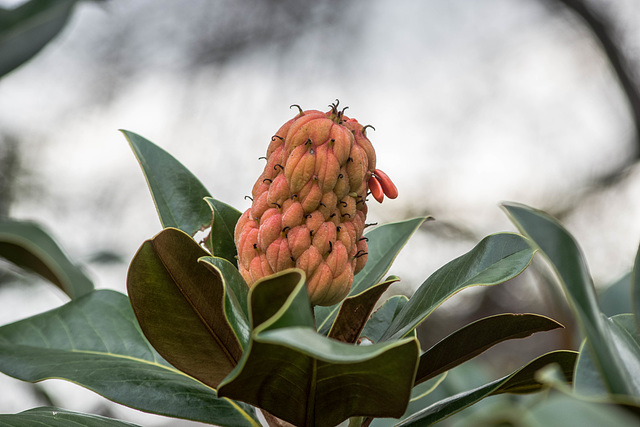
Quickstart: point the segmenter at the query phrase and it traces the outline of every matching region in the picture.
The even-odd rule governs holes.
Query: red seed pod
[[[354,144],[349,155],[350,159],[347,163],[346,169],[349,177],[350,191],[355,191],[360,187],[365,178],[367,172],[368,162],[367,156],[364,150],[358,145]]]
[[[322,200],[323,194],[321,188],[315,180],[310,180],[300,192],[300,202],[306,214],[314,211],[318,209],[320,201]]]
[[[353,281],[353,275],[363,267],[367,257],[367,240],[362,238],[367,210],[366,198],[369,191],[381,202],[385,196],[395,197],[398,191],[385,174],[375,169],[375,152],[363,128],[356,120],[346,117],[335,102],[329,112],[302,111],[282,126],[272,137],[268,148],[265,167],[252,189],[252,207],[241,216],[234,232],[240,272],[250,286],[258,280],[274,272],[294,266],[305,270],[311,305],[329,305],[337,303],[347,295]]]
[[[262,254],[254,258],[253,258],[248,268],[251,279],[251,284],[263,277],[273,274],[273,271],[269,265],[266,258],[266,254]]]
[[[254,198],[253,203],[251,208],[251,217],[255,219],[259,219],[267,209],[271,208],[268,203],[268,192],[266,191]]]
[[[295,263],[292,258],[287,239],[282,237],[279,237],[269,246],[266,252],[266,257],[272,270],[275,271],[281,271],[295,266]]]
[[[358,242],[357,247],[357,251],[355,256],[356,260],[356,264],[355,273],[357,273],[363,269],[368,259],[368,247],[366,239],[363,239]]]
[[[339,275],[346,268],[349,261],[348,256],[348,252],[346,248],[342,242],[339,240],[334,243],[331,251],[328,255],[326,259],[326,263],[330,268],[334,277]]]
[[[331,130],[330,139],[329,143],[332,147],[333,154],[335,155],[340,165],[344,166],[348,159],[351,148],[354,142],[353,134],[347,129],[341,126],[334,126]]]
[[[256,222],[250,217],[250,210],[246,210],[241,216],[238,220],[235,227],[234,232],[234,241],[237,248],[238,244],[239,238],[246,226],[249,226],[250,223],[253,223],[255,228],[257,226]]]
[[[310,121],[300,128],[300,132],[304,132],[306,134],[307,138],[311,140],[312,144],[316,147],[321,145],[328,141],[332,127],[336,124],[332,121],[327,119],[326,115],[322,114],[320,117],[312,121]]]
[[[293,228],[287,231],[286,234],[292,256],[297,260],[311,245],[311,237],[310,233],[308,229],[305,225],[301,225]]]
[[[308,276],[307,288],[309,295],[311,301],[315,301],[319,305],[331,305],[338,302],[343,298],[344,298],[342,289],[335,289],[333,281],[333,275],[327,264],[323,262],[315,269],[314,273]]]
[[[301,129],[308,123],[317,119],[326,119],[326,115],[320,111],[310,110],[304,112],[304,115],[298,117],[289,129],[289,131],[285,140],[285,148],[290,153],[297,147],[306,144],[309,139],[308,133]]]
[[[239,264],[242,264],[247,270],[249,267],[250,261],[260,253],[257,245],[259,229],[257,228],[245,228],[239,238],[237,247],[238,253]]]
[[[382,203],[384,199],[384,193],[381,185],[377,178],[375,176],[371,176],[368,181],[368,185],[372,195],[379,203]]]
[[[318,148],[316,152],[315,175],[317,178],[320,186],[323,193],[333,190],[337,181],[340,170],[340,165],[335,155],[331,152],[329,144],[324,144]]]
[[[353,221],[346,221],[340,224],[340,230],[337,235],[337,237],[343,244],[348,250],[355,247],[357,242],[356,231]],[[352,255],[351,256],[355,255],[355,251]]]
[[[292,203],[285,209],[283,209],[282,219],[282,223],[283,229],[287,228],[291,229],[302,224],[304,220],[304,211],[302,207],[301,203],[296,201]]]
[[[338,200],[336,194],[332,191],[324,193],[320,202],[318,209],[322,214],[326,222],[329,220],[329,216],[333,213],[336,208]]]
[[[280,236],[282,228],[281,221],[281,214],[272,215],[265,220],[261,222],[259,230],[258,239],[258,244],[260,249],[265,252],[269,246],[274,241]]]
[[[288,178],[291,192],[296,193],[300,191],[309,181],[313,175],[315,164],[315,152],[313,148],[310,148],[306,154],[304,154]],[[285,168],[285,173],[288,171]]]
[[[262,180],[267,179],[273,180],[283,169],[285,164],[287,160],[288,154],[282,145],[276,149],[272,155],[267,158],[267,163],[263,172],[262,176]]]
[[[338,199],[341,199],[350,193],[350,188],[349,179],[346,167],[341,167],[336,184],[333,190],[336,195]]]
[[[329,221],[327,222],[323,222],[320,226],[314,233],[312,237],[312,244],[324,255],[333,251],[337,237],[337,228],[335,224]]]
[[[320,265],[324,263],[323,257],[322,255],[315,246],[311,246],[304,251],[300,257],[296,259],[296,267],[304,270],[307,275],[308,279]]]
[[[306,225],[309,231],[312,236],[319,228],[324,222],[324,217],[319,211],[315,211],[307,215],[306,220]]]
[[[268,195],[267,202],[269,206],[273,206],[282,207],[284,201],[288,199],[290,194],[289,190],[289,186],[287,182],[286,178],[284,174],[281,173],[275,177],[269,187],[268,191]]]
[[[375,169],[374,173],[380,183],[384,193],[388,198],[393,199],[397,198],[398,194],[397,187],[393,183],[387,174],[379,169]]]

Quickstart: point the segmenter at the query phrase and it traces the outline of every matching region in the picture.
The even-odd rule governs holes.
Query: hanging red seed
[[[368,185],[372,195],[379,203],[382,203],[384,199],[384,194],[383,189],[380,183],[376,177],[375,176],[371,176],[368,181]]]
[[[374,172],[381,186],[384,193],[388,198],[393,199],[397,198],[398,194],[397,187],[393,183],[387,174],[376,168]]]

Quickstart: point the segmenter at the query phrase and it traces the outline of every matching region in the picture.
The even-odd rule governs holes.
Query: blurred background
[[[404,279],[391,292],[410,295],[435,269],[472,248],[485,234],[514,229],[499,207],[500,201],[519,201],[544,210],[560,219],[580,242],[599,290],[628,273],[640,240],[640,74],[640,3],[633,0],[464,0],[400,1],[193,0],[189,2],[165,0],[68,2],[70,14],[61,32],[31,60],[0,78],[0,217],[38,220],[101,287],[124,291],[127,266],[140,244],[162,229],[139,167],[119,129],[135,131],[164,148],[194,172],[216,198],[244,211],[251,203],[245,198],[264,165],[259,159],[275,131],[298,112],[288,106],[325,110],[337,98],[350,116],[377,129],[368,134],[378,153],[378,167],[389,174],[400,190],[399,199],[369,204],[369,222],[392,222],[420,215],[433,215],[437,220],[426,223],[402,252],[390,272]],[[548,315],[568,325],[568,329],[498,346],[483,356],[483,374],[495,379],[547,350],[579,346],[566,306],[558,303],[557,287],[548,285],[543,261],[536,260],[532,269],[510,283],[486,289],[471,289],[453,297],[419,330],[424,349],[465,323],[500,312],[534,312]],[[53,402],[68,409],[106,414],[150,425],[161,425],[168,421],[115,406],[70,384],[53,381],[34,386],[0,376],[0,413],[10,413]],[[0,325],[62,305],[67,299],[59,290],[0,261]],[[0,7],[11,10],[25,1],[0,0]],[[629,300],[612,298],[614,307]]]

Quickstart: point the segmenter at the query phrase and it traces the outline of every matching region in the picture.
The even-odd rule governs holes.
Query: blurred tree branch
[[[625,178],[630,170],[640,159],[640,81],[633,71],[632,61],[623,46],[620,25],[609,14],[601,9],[606,6],[601,5],[597,8],[588,0],[547,0],[547,4],[552,7],[562,7],[574,16],[578,17],[600,45],[616,76],[623,94],[627,99],[635,131],[632,141],[633,147],[633,153],[616,168],[596,178],[587,188],[571,197],[565,198],[563,202],[556,201],[554,204],[555,208],[549,208],[557,218],[563,218],[572,212],[579,204],[578,202],[594,194],[615,186]]]
[[[629,103],[636,133],[635,138],[635,152],[631,162],[640,161],[640,83],[631,69],[630,61],[621,45],[617,24],[602,12],[598,12],[584,0],[553,0],[563,5],[580,17],[588,28],[599,42],[619,81],[621,87]]]

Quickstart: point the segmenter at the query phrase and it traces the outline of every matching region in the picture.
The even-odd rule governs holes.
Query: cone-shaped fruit
[[[252,207],[245,212],[236,225],[235,242],[238,250],[239,270],[250,286],[260,278],[294,266],[305,271],[310,300],[313,305],[332,305],[344,299],[349,292],[355,274],[364,267],[367,257],[367,244],[363,234],[367,209],[366,198],[371,184],[376,185],[371,190],[376,199],[381,202],[383,191],[389,197],[397,196],[397,191],[388,177],[376,168],[376,153],[366,135],[366,129],[355,120],[345,116],[335,103],[327,113],[314,110],[303,111],[282,126],[273,137],[267,151],[267,165],[254,185]]]

